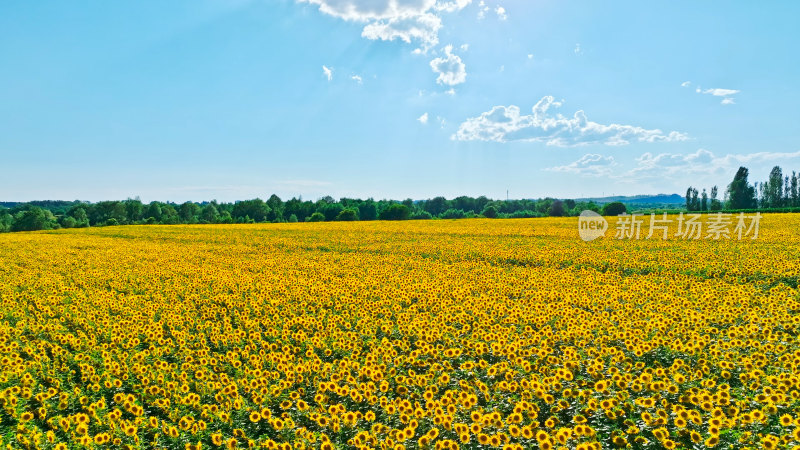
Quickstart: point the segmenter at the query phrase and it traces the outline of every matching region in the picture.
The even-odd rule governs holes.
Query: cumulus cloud
[[[545,169],[549,171],[570,173],[589,176],[609,176],[612,172],[611,168],[618,165],[612,156],[605,156],[597,154],[586,154],[576,161],[566,165],[553,167]]]
[[[504,7],[500,6],[498,6],[495,10],[495,12],[500,20],[506,20],[508,16],[506,11]]]
[[[438,33],[442,25],[438,14],[458,11],[470,4],[472,0],[330,0],[295,0],[300,2],[318,6],[321,12],[344,20],[365,23],[361,36],[368,39],[389,41],[398,40],[408,43],[416,42],[420,45],[419,52],[424,52],[438,43]]]
[[[420,122],[420,123],[424,125],[428,123],[429,117],[427,112],[425,112],[416,120]]]
[[[361,76],[357,75],[353,75],[352,77],[351,75],[351,79],[357,83],[360,84],[364,83],[363,82],[363,80]]]
[[[331,81],[333,77],[333,69],[331,68],[329,68],[324,65],[322,66],[323,74],[327,79],[329,81]]]
[[[574,50],[573,50],[576,55],[582,55],[583,53],[580,43],[576,43]]]
[[[444,57],[439,57],[430,61],[431,69],[439,75],[436,80],[438,84],[453,86],[463,83],[466,79],[466,71],[465,66],[460,57],[452,53],[453,48],[451,44],[445,47],[445,53]]]
[[[382,40],[387,41],[400,40],[406,43],[418,42],[422,45],[415,51],[420,52],[425,52],[430,48],[438,43],[438,31],[442,26],[441,19],[437,16],[433,14],[422,14],[417,16],[393,18],[382,20],[378,20],[366,25],[362,31],[362,37],[372,40]]]
[[[674,131],[666,133],[658,129],[647,129],[637,126],[617,124],[606,125],[590,121],[582,110],[575,112],[572,117],[566,117],[560,114],[551,115],[548,110],[562,106],[551,96],[544,96],[532,109],[532,114],[522,115],[518,106],[496,106],[476,117],[470,118],[463,122],[452,139],[464,141],[473,140],[503,142],[513,141],[532,142],[542,142],[552,146],[566,147],[591,144],[626,145],[632,141],[641,142],[681,141],[687,139],[686,134]]]
[[[456,0],[454,1],[438,1],[434,4],[434,8],[436,11],[453,12],[459,11],[469,5],[473,0]]]
[[[681,82],[681,87],[688,87],[692,84],[691,83],[690,81],[686,81],[682,83]]]

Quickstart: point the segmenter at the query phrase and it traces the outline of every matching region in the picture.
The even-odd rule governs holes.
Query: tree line
[[[707,194],[705,187],[700,194],[697,188],[690,186],[687,190],[685,196],[685,207],[687,211],[709,211],[754,209],[763,210],[791,210],[791,208],[800,208],[800,175],[793,170],[791,175],[784,175],[782,169],[778,166],[774,166],[770,172],[768,179],[763,182],[756,182],[751,185],[748,180],[749,170],[745,167],[739,167],[731,183],[728,185],[722,200],[718,198],[718,186],[713,186]]]
[[[336,200],[329,196],[313,201],[296,198],[284,201],[276,195],[272,195],[265,201],[259,198],[230,203],[218,202],[187,202],[180,204],[154,201],[146,204],[137,199],[96,202],[38,201],[18,204],[6,203],[6,207],[0,206],[0,231],[26,231],[134,224],[191,224],[348,221],[452,219],[476,217],[497,218],[524,218],[554,216],[575,216],[587,209],[612,215],[625,211],[625,206],[618,202],[607,204],[601,207],[598,203],[549,198],[530,200],[493,200],[483,196],[477,197],[461,196],[449,200],[443,197],[417,201],[407,199],[403,201],[343,198]]]

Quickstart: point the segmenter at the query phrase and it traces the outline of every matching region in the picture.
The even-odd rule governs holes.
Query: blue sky
[[[771,166],[800,171],[800,116],[798,2],[634,2],[483,0],[299,0],[43,1],[4,0],[0,6],[0,200],[66,199],[99,200],[139,196],[144,200],[232,200],[267,196],[413,198],[466,195],[520,198],[563,197],[684,192],[687,186],[726,185],[739,165],[750,167],[752,181],[765,179]]]

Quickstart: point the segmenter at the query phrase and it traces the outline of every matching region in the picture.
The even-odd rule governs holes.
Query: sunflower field
[[[790,448],[800,446],[800,293],[800,215],[774,214],[763,217],[759,239],[599,239],[586,243],[578,237],[577,218],[230,225],[104,227],[0,235],[0,439],[3,448],[46,449],[118,448],[421,449]]]

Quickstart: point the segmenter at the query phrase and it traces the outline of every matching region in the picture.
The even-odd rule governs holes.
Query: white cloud
[[[426,112],[416,119],[422,124],[424,125],[428,123],[428,121],[429,117],[427,112]]]
[[[597,154],[586,154],[576,161],[566,165],[553,167],[545,169],[549,171],[571,173],[588,176],[609,176],[612,172],[611,168],[618,165],[612,156],[604,156]]]
[[[480,20],[485,18],[486,13],[490,10],[489,6],[487,6],[483,0],[479,1],[479,10],[477,18]]]
[[[681,82],[681,87],[688,87],[692,84],[691,83],[690,81],[686,81],[682,83]]]
[[[295,0],[300,3],[306,3],[319,6],[319,10],[323,13],[349,21],[365,23],[362,34],[366,39],[391,41],[398,40],[408,43],[414,42],[420,44],[419,53],[423,53],[438,43],[438,33],[442,25],[438,13],[447,13],[459,11],[471,3],[471,0],[344,0]]]
[[[430,65],[433,71],[438,74],[437,83],[452,86],[463,83],[466,79],[466,74],[465,66],[460,57],[452,53],[452,45],[445,46],[445,57],[436,58],[430,61]]]
[[[528,54],[527,57],[529,59],[533,59],[534,55],[532,54]]]
[[[724,97],[721,101],[721,105],[726,105],[735,104],[734,98],[732,96],[741,92],[740,90],[729,89],[715,88],[707,89],[703,90],[699,85],[695,90],[696,93],[711,95],[717,97]]]
[[[731,173],[741,165],[754,165],[765,164],[770,165],[791,160],[800,160],[800,151],[791,153],[771,152],[762,152],[746,154],[727,154],[719,157],[709,150],[700,148],[694,152],[685,154],[667,153],[654,154],[649,152],[643,154],[633,160],[633,168],[623,171],[615,168],[612,172],[611,168],[620,165],[613,157],[596,154],[587,154],[571,164],[543,169],[549,171],[573,173],[588,176],[602,176],[628,182],[634,182],[652,179],[661,181],[678,180],[682,183],[689,177],[709,177],[718,178]]]
[[[636,159],[636,166],[623,176],[636,179],[651,178],[661,178],[665,176],[674,176],[678,177],[701,174],[705,175],[722,174],[727,173],[744,164],[753,164],[768,163],[800,158],[800,151],[792,153],[772,152],[761,152],[746,154],[727,154],[723,156],[718,156],[708,150],[702,148],[692,153],[684,154],[663,153],[659,154],[645,153]]]
[[[415,51],[419,53],[425,53],[430,48],[438,43],[438,31],[442,26],[440,18],[433,14],[422,14],[417,16],[386,19],[373,22],[365,26],[362,31],[362,37],[372,40],[377,40],[392,41],[398,39],[407,43],[418,42],[422,45]]]
[[[575,55],[579,55],[583,54],[583,49],[582,51],[580,43],[576,43],[574,50]]]
[[[323,74],[327,79],[329,81],[331,81],[333,77],[333,69],[331,68],[329,68],[324,65],[322,66]]]
[[[457,93],[456,92],[454,88],[448,89],[450,90],[445,91],[445,93],[451,96],[453,96]]]
[[[551,115],[547,111],[552,107],[556,108],[562,105],[551,96],[545,96],[533,107],[531,115],[522,115],[518,106],[496,106],[477,117],[469,118],[461,124],[453,139],[464,141],[475,140],[501,142],[515,141],[530,142],[543,142],[548,145],[563,147],[593,144],[618,145],[628,145],[631,141],[642,142],[680,141],[688,139],[685,134],[674,131],[666,133],[658,129],[646,129],[638,126],[615,124],[605,125],[595,122],[589,121],[582,110],[576,111],[571,119],[560,114]]]
[[[460,46],[460,50],[463,51],[468,51],[470,45],[465,43]]]
[[[472,2],[472,0],[456,0],[454,1],[439,1],[435,4],[433,8],[438,11],[451,12],[455,12],[460,10],[464,8]]]
[[[714,89],[707,89],[701,92],[704,94],[709,94],[714,96],[727,97],[741,92],[740,90],[726,89],[712,88]]]
[[[507,15],[505,8],[501,6],[498,6],[495,10],[495,12],[500,20],[506,20],[508,16]]]
[[[359,84],[362,84],[363,82],[363,80],[361,76],[357,75],[353,75],[352,77],[351,75],[351,79]]]

